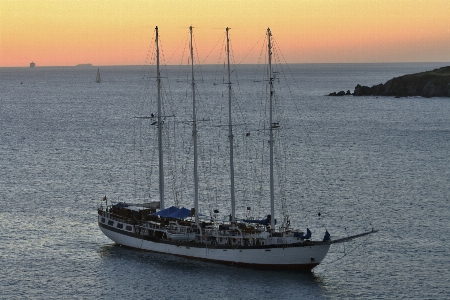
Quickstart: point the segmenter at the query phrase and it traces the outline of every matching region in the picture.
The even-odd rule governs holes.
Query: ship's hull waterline
[[[196,259],[225,264],[256,268],[277,269],[287,269],[310,270],[320,264],[326,256],[331,244],[326,242],[307,242],[292,244],[267,245],[248,247],[250,246],[231,246],[215,245],[190,242],[171,241],[171,240],[139,235],[132,230],[130,231],[119,229],[113,226],[108,225],[108,221],[103,223],[99,220],[98,224],[102,232],[109,238],[117,244],[137,249],[174,255],[191,259]]]

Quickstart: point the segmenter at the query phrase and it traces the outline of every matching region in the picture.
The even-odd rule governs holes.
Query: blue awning
[[[162,217],[174,218],[177,219],[183,219],[189,216],[191,212],[189,209],[182,207],[183,208],[178,208],[174,206],[167,208],[154,213],[151,215],[158,215]]]

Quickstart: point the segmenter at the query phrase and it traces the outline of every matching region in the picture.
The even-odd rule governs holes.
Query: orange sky
[[[205,57],[224,33],[224,27],[232,27],[230,33],[236,61],[240,62],[245,53],[265,34],[265,30],[270,27],[276,41],[281,48],[287,61],[300,63],[335,62],[450,62],[450,0],[444,0],[236,0],[87,0],[0,0],[0,67],[17,66],[28,66],[32,60],[39,66],[69,66],[81,63],[91,63],[96,66],[107,65],[133,65],[144,64],[147,51],[153,40],[155,25],[159,27],[163,49],[166,57],[171,55],[186,37],[190,24],[195,27],[195,38],[200,57]],[[255,62],[251,55],[243,63]]]

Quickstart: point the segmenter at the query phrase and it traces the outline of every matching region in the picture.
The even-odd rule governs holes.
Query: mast
[[[158,105],[157,119],[158,137],[158,141],[159,163],[159,182],[160,204],[160,208],[161,210],[165,208],[164,201],[164,181],[163,158],[162,135],[162,116],[161,93],[161,79],[160,75],[159,46],[158,28],[157,25],[155,29],[156,33],[156,51],[157,73],[157,83]]]
[[[195,218],[195,222],[198,226],[199,223],[198,214],[198,204],[199,200],[198,189],[198,164],[197,141],[197,130],[196,126],[197,126],[195,98],[195,91],[194,68],[194,63],[193,46],[192,31],[193,27],[190,25],[190,48],[191,62],[192,84],[192,92],[193,114],[193,119],[192,130],[194,149],[194,176],[195,196],[194,200]]]
[[[228,35],[229,29],[227,26],[226,30],[227,44],[227,51],[228,73],[228,81],[229,115],[229,132],[230,154],[230,169],[231,191],[231,221],[234,222],[235,220],[235,196],[234,173],[234,151],[233,142],[234,138],[232,128],[232,119],[231,84],[230,60],[229,41],[229,37]]]
[[[277,126],[273,122],[272,114],[273,96],[274,91],[273,88],[273,83],[271,61],[271,57],[272,53],[271,48],[272,48],[271,41],[271,33],[270,28],[267,29],[268,45],[268,66],[269,88],[270,92],[269,111],[269,125],[270,131],[269,129],[270,137],[269,141],[270,149],[270,192],[271,214],[271,231],[274,231],[275,227],[274,204],[274,177],[273,156],[273,146],[274,142],[273,135],[273,131]]]

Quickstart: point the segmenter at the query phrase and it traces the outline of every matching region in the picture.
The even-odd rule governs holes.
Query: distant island
[[[328,96],[342,96],[346,95],[361,96],[393,96],[397,97],[420,96],[428,98],[433,97],[450,97],[450,66],[446,66],[435,70],[405,75],[388,80],[386,83],[375,85],[371,87],[366,86],[356,85],[353,93],[343,91],[330,93]]]
[[[76,67],[92,67],[94,66],[90,63],[86,63],[88,64],[77,64]]]

